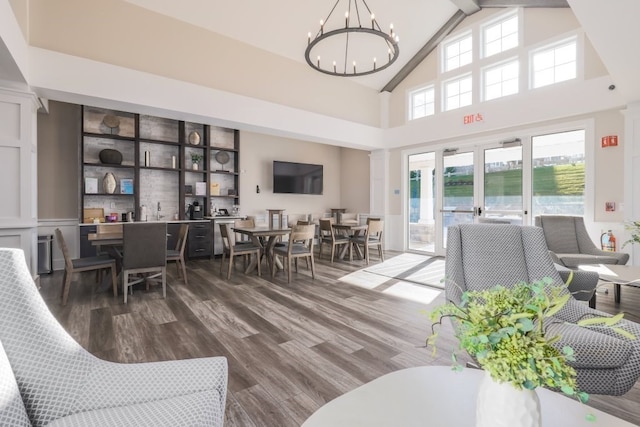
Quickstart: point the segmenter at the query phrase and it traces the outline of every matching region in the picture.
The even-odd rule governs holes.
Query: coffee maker
[[[188,213],[189,211],[189,218],[192,220],[196,220],[203,219],[203,211],[202,207],[199,203],[199,202],[196,201],[191,204],[190,203]]]

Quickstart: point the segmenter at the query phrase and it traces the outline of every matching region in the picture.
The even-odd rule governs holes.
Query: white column
[[[0,247],[22,248],[33,276],[37,271],[37,140],[36,136],[37,116],[37,99],[33,94],[4,88],[0,88],[0,180],[3,184],[0,188],[0,241]]]
[[[624,216],[626,221],[640,220],[640,101],[628,105],[625,114],[625,132],[623,141],[625,158],[624,163]],[[640,248],[636,245],[632,245],[631,250],[631,259],[629,264],[636,265],[640,265]],[[630,236],[626,235],[620,240],[624,241]]]

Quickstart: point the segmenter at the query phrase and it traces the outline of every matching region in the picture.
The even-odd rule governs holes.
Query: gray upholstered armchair
[[[63,329],[50,312],[39,294],[27,268],[23,252],[17,249],[0,248],[0,403],[0,425],[21,426],[26,425],[45,426],[223,426],[227,381],[227,360],[221,357],[134,364],[119,364],[100,360],[86,351]]]
[[[498,285],[509,286],[523,281],[532,282],[549,276],[557,285],[564,283],[555,267],[547,248],[542,230],[538,227],[510,225],[478,224],[466,224],[448,227],[445,291],[448,301],[459,303],[463,291],[485,289]],[[549,334],[562,336],[555,345],[559,348],[569,344],[575,351],[576,361],[571,363],[577,372],[577,382],[580,390],[594,394],[622,395],[631,389],[640,375],[640,339],[629,340],[608,329],[587,328],[576,325],[577,320],[592,316],[610,316],[605,313],[597,311],[570,297],[566,305],[556,314],[557,323],[549,323]],[[640,338],[640,325],[623,320],[623,327]],[[594,276],[593,272],[575,271],[576,276]],[[593,279],[597,281],[597,273]]]
[[[604,251],[599,249],[593,242],[587,232],[583,217],[562,215],[542,215],[535,217],[535,225],[543,229],[546,242],[555,262],[573,269],[582,264],[626,264],[630,256],[625,253]]]

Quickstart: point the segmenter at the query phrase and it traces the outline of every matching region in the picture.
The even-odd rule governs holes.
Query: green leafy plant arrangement
[[[204,157],[203,155],[195,153],[192,153],[191,155],[192,163],[199,163]]]
[[[633,244],[640,243],[640,221],[633,221],[625,224],[625,229],[631,231],[631,238],[623,243],[622,248],[623,248],[628,244]]]
[[[446,318],[450,318],[454,324],[455,334],[459,341],[459,347],[475,358],[480,366],[489,373],[495,381],[511,383],[515,388],[532,390],[541,386],[560,390],[584,403],[588,400],[588,394],[578,390],[576,386],[576,371],[566,362],[575,360],[573,348],[566,346],[559,351],[551,345],[559,340],[560,336],[547,337],[546,330],[549,322],[559,322],[551,317],[562,308],[571,296],[564,285],[554,285],[551,278],[532,283],[520,283],[512,287],[496,286],[487,290],[463,292],[460,305],[449,303],[439,306],[430,313],[432,323],[432,333],[427,340],[427,345],[434,345],[438,335],[436,328]],[[581,326],[597,325],[610,327],[622,335],[635,338],[627,331],[615,326],[622,317],[622,313],[613,317],[598,317],[583,319],[577,323]],[[454,370],[462,370],[453,351]]]

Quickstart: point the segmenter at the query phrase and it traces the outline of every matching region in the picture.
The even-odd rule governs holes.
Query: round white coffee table
[[[463,427],[475,425],[475,404],[478,386],[485,372],[479,370],[466,368],[461,372],[452,372],[451,367],[439,366],[429,366],[405,369],[385,375],[359,387],[339,397],[324,405],[305,421],[302,427],[427,427]],[[541,404],[543,426],[584,427],[604,426],[608,427],[631,426],[634,425],[562,395],[545,389],[537,389]],[[585,420],[588,413],[596,416],[595,423]]]

